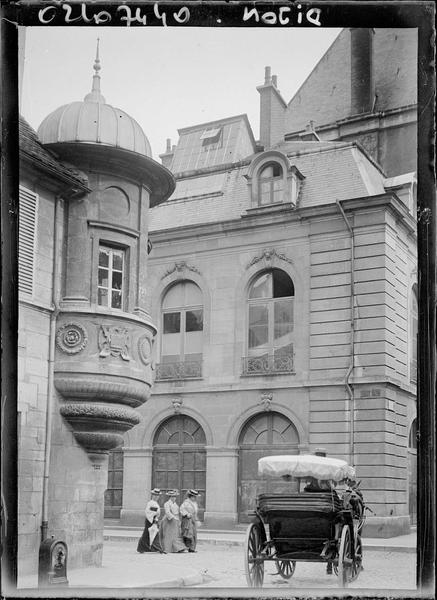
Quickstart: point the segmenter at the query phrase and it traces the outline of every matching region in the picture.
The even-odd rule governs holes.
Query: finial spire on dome
[[[99,72],[101,69],[99,55],[99,38],[97,38],[96,56],[93,68],[95,72],[93,76],[93,80],[91,93],[87,94],[84,100],[88,102],[92,102],[105,103],[105,99],[100,91],[100,77]]]

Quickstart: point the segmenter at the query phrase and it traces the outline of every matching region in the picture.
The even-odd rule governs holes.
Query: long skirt
[[[151,532],[149,530],[153,525],[146,519],[143,533],[138,543],[137,548],[137,552],[141,553],[150,552],[162,552],[162,546],[161,546],[159,533],[157,533],[153,539],[152,543],[150,543],[151,536]]]
[[[161,543],[163,550],[167,553],[174,553],[181,552],[187,549],[182,539],[180,529],[180,521],[176,519],[168,520],[165,516],[161,522]]]
[[[196,523],[192,518],[186,517],[182,517],[181,526],[181,531],[184,543],[190,551],[194,551],[196,547],[197,541],[197,527]]]

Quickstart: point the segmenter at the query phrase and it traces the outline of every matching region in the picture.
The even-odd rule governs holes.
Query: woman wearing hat
[[[161,523],[161,544],[165,553],[176,553],[183,552],[187,549],[182,539],[181,535],[179,511],[179,507],[176,502],[176,499],[179,493],[177,490],[170,490],[166,493],[169,498],[164,505],[164,516]]]
[[[191,489],[187,491],[184,501],[180,507],[180,513],[182,517],[181,525],[181,529],[183,540],[188,549],[189,552],[196,552],[197,537],[198,509],[197,498],[199,494],[197,490]]]
[[[161,493],[160,489],[155,488],[151,492],[151,498],[148,502],[145,509],[145,525],[143,533],[138,543],[137,552],[141,553],[148,552],[163,552],[158,535],[159,527],[158,523],[161,509],[157,501]]]

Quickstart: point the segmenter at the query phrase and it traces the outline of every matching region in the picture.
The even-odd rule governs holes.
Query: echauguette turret
[[[153,377],[152,351],[156,330],[146,309],[148,242],[148,209],[166,200],[174,190],[175,184],[171,173],[152,158],[149,141],[138,123],[124,111],[107,104],[100,90],[100,72],[99,48],[97,44],[92,89],[83,99],[60,107],[46,117],[38,129],[38,135],[42,143],[62,161],[86,176],[91,193],[84,197],[68,200],[63,228],[64,250],[56,327],[56,349],[54,369],[54,384],[62,399],[60,412],[72,427],[76,440],[95,458],[122,443],[123,433],[139,422],[139,415],[135,409],[148,399]]]

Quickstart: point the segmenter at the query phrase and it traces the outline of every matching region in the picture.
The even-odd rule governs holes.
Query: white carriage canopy
[[[355,469],[347,464],[344,460],[314,455],[282,455],[280,456],[270,456],[259,459],[258,464],[258,474],[262,476],[281,477],[288,476],[297,478],[310,477],[320,480],[330,480],[338,482],[345,479],[355,479]]]

